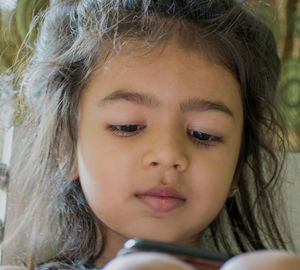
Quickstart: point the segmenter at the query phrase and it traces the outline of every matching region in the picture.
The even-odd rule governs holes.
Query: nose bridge
[[[184,148],[183,136],[179,136],[181,134],[172,132],[169,130],[162,133],[155,134],[152,138],[148,145],[147,150],[144,156],[144,166],[150,167],[173,168],[180,171],[184,171],[188,166],[189,162],[187,152]]]

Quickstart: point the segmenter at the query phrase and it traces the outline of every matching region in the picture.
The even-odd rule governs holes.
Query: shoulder
[[[4,265],[6,266],[0,266],[0,270],[29,270],[28,268],[20,266],[14,266],[6,265],[8,266]]]

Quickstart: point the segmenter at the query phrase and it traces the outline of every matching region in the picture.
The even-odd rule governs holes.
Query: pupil
[[[197,132],[196,135],[197,133],[198,138],[203,139],[207,138],[206,137],[205,134]]]
[[[204,133],[195,131],[191,131],[190,134],[196,138],[200,140],[207,140],[211,137],[209,135]]]
[[[136,131],[137,127],[134,125],[129,125],[124,127],[125,131],[130,132]]]

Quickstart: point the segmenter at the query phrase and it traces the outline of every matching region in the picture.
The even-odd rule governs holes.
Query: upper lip
[[[173,199],[186,200],[186,198],[180,194],[177,190],[171,187],[170,187],[157,186],[150,189],[136,194],[136,196],[148,196],[159,197],[167,199]]]

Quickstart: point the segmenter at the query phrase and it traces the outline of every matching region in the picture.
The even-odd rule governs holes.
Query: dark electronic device
[[[135,252],[142,251],[160,252],[170,254],[191,265],[197,269],[202,270],[216,270],[220,269],[225,262],[233,256],[231,255],[209,251],[198,248],[186,246],[177,245],[163,242],[154,241],[139,239],[130,239],[125,243],[123,248],[119,251],[118,255],[122,255]]]

